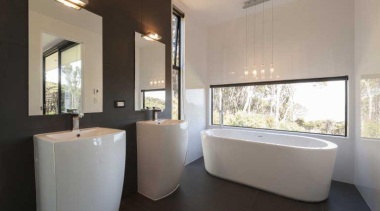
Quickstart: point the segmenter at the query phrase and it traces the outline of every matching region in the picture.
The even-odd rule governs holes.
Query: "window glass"
[[[172,72],[172,119],[179,119],[179,89],[180,87],[179,82],[180,78],[179,74],[179,70],[173,69]]]
[[[80,110],[82,89],[81,85],[82,77],[82,71],[81,48],[79,44],[75,46],[61,52],[61,58],[61,102],[61,113],[76,113]]]
[[[362,76],[361,81],[361,87],[360,85],[361,91],[361,136],[364,138],[376,139],[380,139],[380,75],[368,75],[366,76]]]
[[[59,79],[58,58],[58,52],[56,52],[45,58],[44,67],[45,72],[44,73],[45,80],[44,81],[45,85],[44,86],[44,99],[45,97],[44,111],[46,115],[52,115],[59,114],[59,108],[58,106],[59,100],[58,101],[59,96],[59,90],[58,92],[59,86]]]
[[[286,82],[266,83],[247,85],[212,86],[212,124],[222,124],[228,126],[270,129],[331,135],[346,136],[346,79],[337,80],[315,81],[309,80]]]

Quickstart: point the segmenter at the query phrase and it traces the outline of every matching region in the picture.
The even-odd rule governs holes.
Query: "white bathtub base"
[[[211,175],[211,176],[216,177],[220,179],[226,180],[230,182],[237,183],[246,186],[258,189],[262,191],[264,191],[272,193],[277,195],[280,196],[295,200],[300,201],[313,203],[325,201],[327,198],[328,200],[328,196],[326,196],[326,198],[321,200],[313,201],[301,200],[290,195],[286,194],[284,194],[272,191],[272,190],[267,189],[255,186],[246,183],[242,183],[242,182],[227,178],[218,176],[211,173],[206,169],[206,172]]]

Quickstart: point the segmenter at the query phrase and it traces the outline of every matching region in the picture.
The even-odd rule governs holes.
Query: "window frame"
[[[61,63],[62,57],[62,52],[63,52],[80,44],[78,43],[67,41],[66,40],[61,42],[47,50],[43,52],[43,73],[42,71],[43,79],[43,102],[42,107],[43,115],[46,115],[46,58],[56,53],[58,53],[58,113],[53,115],[67,114],[66,113],[62,113],[62,93],[61,76],[61,72],[62,66],[61,68],[62,61]]]
[[[251,127],[237,126],[223,125],[223,126],[235,128],[256,129],[261,130],[274,131],[283,132],[298,133],[305,134],[318,135],[338,137],[348,137],[348,98],[348,88],[349,76],[339,76],[335,77],[312,78],[302,79],[281,80],[273,81],[264,81],[244,83],[224,84],[210,85],[210,93],[211,91],[210,97],[211,105],[210,109],[211,119],[210,126],[219,126],[219,124],[213,124],[214,116],[213,112],[214,104],[213,100],[214,98],[214,88],[226,88],[230,87],[253,86],[271,85],[284,84],[291,84],[311,82],[317,82],[340,81],[344,81],[345,83],[345,131],[344,135],[325,134],[321,133],[316,133],[296,131],[284,130],[275,129],[267,128],[257,128]]]
[[[174,61],[172,57],[172,62],[174,62],[172,65],[172,75],[174,70],[178,71],[178,79],[177,77],[178,83],[178,119],[181,119],[182,115],[181,114],[182,110],[181,108],[182,102],[181,104],[182,96],[182,46],[183,48],[182,41],[182,21],[185,16],[183,12],[180,11],[177,7],[173,5],[173,10],[172,15],[176,16],[177,20],[177,27],[176,34],[177,32],[176,38],[177,38],[175,43],[176,47],[174,57]],[[178,65],[177,62],[177,55],[178,57]]]

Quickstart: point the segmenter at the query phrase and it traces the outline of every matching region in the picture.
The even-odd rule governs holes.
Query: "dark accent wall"
[[[21,211],[35,210],[36,206],[35,199],[34,152],[32,137],[35,134],[71,129],[71,115],[28,117],[28,0],[0,0],[0,211],[6,211],[10,210]],[[96,114],[86,114],[81,121],[81,128],[100,126],[127,130],[127,149],[126,168],[123,193],[124,196],[137,191],[136,121],[151,118],[151,112],[134,111],[134,41],[135,31],[142,33],[153,31],[163,36],[162,42],[166,44],[166,67],[167,97],[166,110],[162,117],[171,117],[171,104],[170,84],[171,78],[171,0],[90,0],[90,4],[86,9],[103,17],[103,55],[104,65],[103,74],[104,98],[103,112]],[[114,108],[114,100],[121,100],[126,99],[126,108],[120,109]]]

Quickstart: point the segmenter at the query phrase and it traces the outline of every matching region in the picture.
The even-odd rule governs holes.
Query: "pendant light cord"
[[[248,71],[248,16],[247,12],[248,8],[245,9],[246,17],[245,23],[246,25],[246,36],[245,34],[246,40],[246,61],[245,70],[244,70],[245,72]]]
[[[264,20],[265,22],[265,6],[264,8],[265,4],[265,0],[263,3],[263,25],[262,38],[262,64],[264,67],[264,36],[265,26],[264,23],[265,24]]]
[[[256,50],[255,52],[256,44],[256,4],[254,7],[254,33],[253,37],[254,41],[253,52],[253,58],[254,68],[256,65],[255,58],[255,54]],[[256,70],[256,68],[253,69]]]
[[[272,9],[271,14],[272,12],[271,16],[272,14],[272,22],[271,20],[272,24],[272,47],[271,45],[272,49],[272,64],[273,66],[274,58],[274,52],[273,48],[274,50],[274,44],[273,46],[274,40],[273,42],[274,38],[274,20],[273,15],[274,17],[273,12],[273,2],[275,0],[271,0],[272,2],[272,6],[271,11]]]

